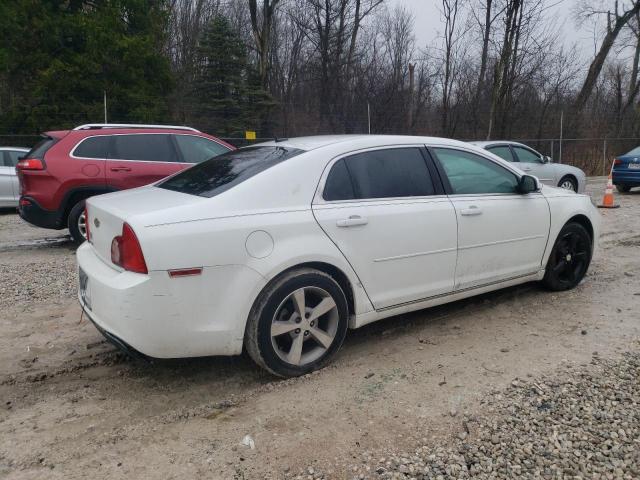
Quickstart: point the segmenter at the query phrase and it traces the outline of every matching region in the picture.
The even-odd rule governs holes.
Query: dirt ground
[[[128,359],[107,343],[82,314],[75,298],[75,260],[72,246],[62,233],[31,228],[10,212],[0,213],[0,477],[15,479],[40,478],[232,479],[285,478],[312,467],[330,478],[351,478],[364,453],[375,454],[389,448],[408,449],[417,442],[429,444],[447,443],[460,429],[458,413],[481,411],[481,397],[520,378],[545,374],[564,362],[587,363],[595,350],[603,359],[637,347],[640,336],[640,193],[615,196],[622,209],[602,211],[603,229],[598,253],[584,282],[573,291],[555,294],[529,284],[390,319],[350,332],[340,353],[330,367],[303,378],[281,381],[259,370],[246,358],[206,358],[148,363]],[[588,190],[598,202],[605,187],[603,178],[590,180]],[[240,444],[247,434],[255,441],[255,449]]]

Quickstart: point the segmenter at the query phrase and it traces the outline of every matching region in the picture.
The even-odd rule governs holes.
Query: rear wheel
[[[86,229],[85,206],[85,200],[82,200],[75,204],[71,210],[68,217],[68,227],[73,241],[78,245],[82,243],[86,240]]]
[[[245,337],[245,345],[248,353],[257,364],[274,374],[283,377],[292,377],[302,375],[323,367],[339,349],[345,337],[348,323],[348,308],[345,295],[338,283],[330,276],[316,269],[304,268],[288,272],[277,278],[263,290],[253,307],[249,317]]]
[[[616,185],[616,189],[621,193],[627,193],[630,191],[631,187],[627,185]]]
[[[576,192],[578,191],[578,187],[577,182],[575,178],[569,175],[562,177],[558,185],[558,187]]]
[[[549,258],[543,280],[543,284],[551,290],[560,291],[574,288],[584,277],[591,261],[592,248],[590,235],[583,226],[577,223],[568,223],[562,229],[559,234]]]

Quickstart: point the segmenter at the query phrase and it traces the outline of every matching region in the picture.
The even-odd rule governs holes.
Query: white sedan
[[[598,238],[599,215],[587,196],[539,185],[538,180],[485,150],[466,143],[440,138],[396,136],[320,136],[269,142],[233,151],[174,175],[151,186],[93,197],[87,201],[88,240],[77,251],[80,283],[79,296],[82,307],[101,332],[120,347],[156,358],[240,354],[244,348],[259,365],[279,376],[301,375],[323,366],[339,350],[348,328],[356,328],[380,319],[531,281],[540,281],[551,290],[573,289],[586,274]]]

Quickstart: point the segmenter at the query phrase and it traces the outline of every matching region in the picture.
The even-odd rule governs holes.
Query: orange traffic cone
[[[614,199],[612,177],[612,168],[609,174],[604,196],[602,202],[602,204],[598,205],[598,208],[617,208],[621,206],[614,203]]]

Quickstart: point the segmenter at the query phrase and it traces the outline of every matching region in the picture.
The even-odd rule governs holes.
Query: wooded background
[[[556,157],[559,144],[545,140],[559,137],[562,115],[564,138],[594,139],[588,154],[603,165],[608,154],[601,139],[628,138],[609,142],[610,148],[623,150],[640,136],[639,82],[640,36],[640,0],[563,0],[573,4],[571,22],[594,34],[594,51],[582,51],[568,42],[561,22],[553,18],[550,8],[556,1],[524,0],[423,0],[438,4],[442,22],[435,42],[419,45],[415,33],[421,27],[401,4],[375,0],[0,0],[0,134],[30,134],[104,120],[104,92],[109,122],[183,123],[222,137],[242,137],[245,130],[256,130],[259,137],[281,137],[325,133],[398,133],[435,135],[465,139],[505,138],[525,140]],[[565,155],[570,156],[571,143],[565,143]]]

